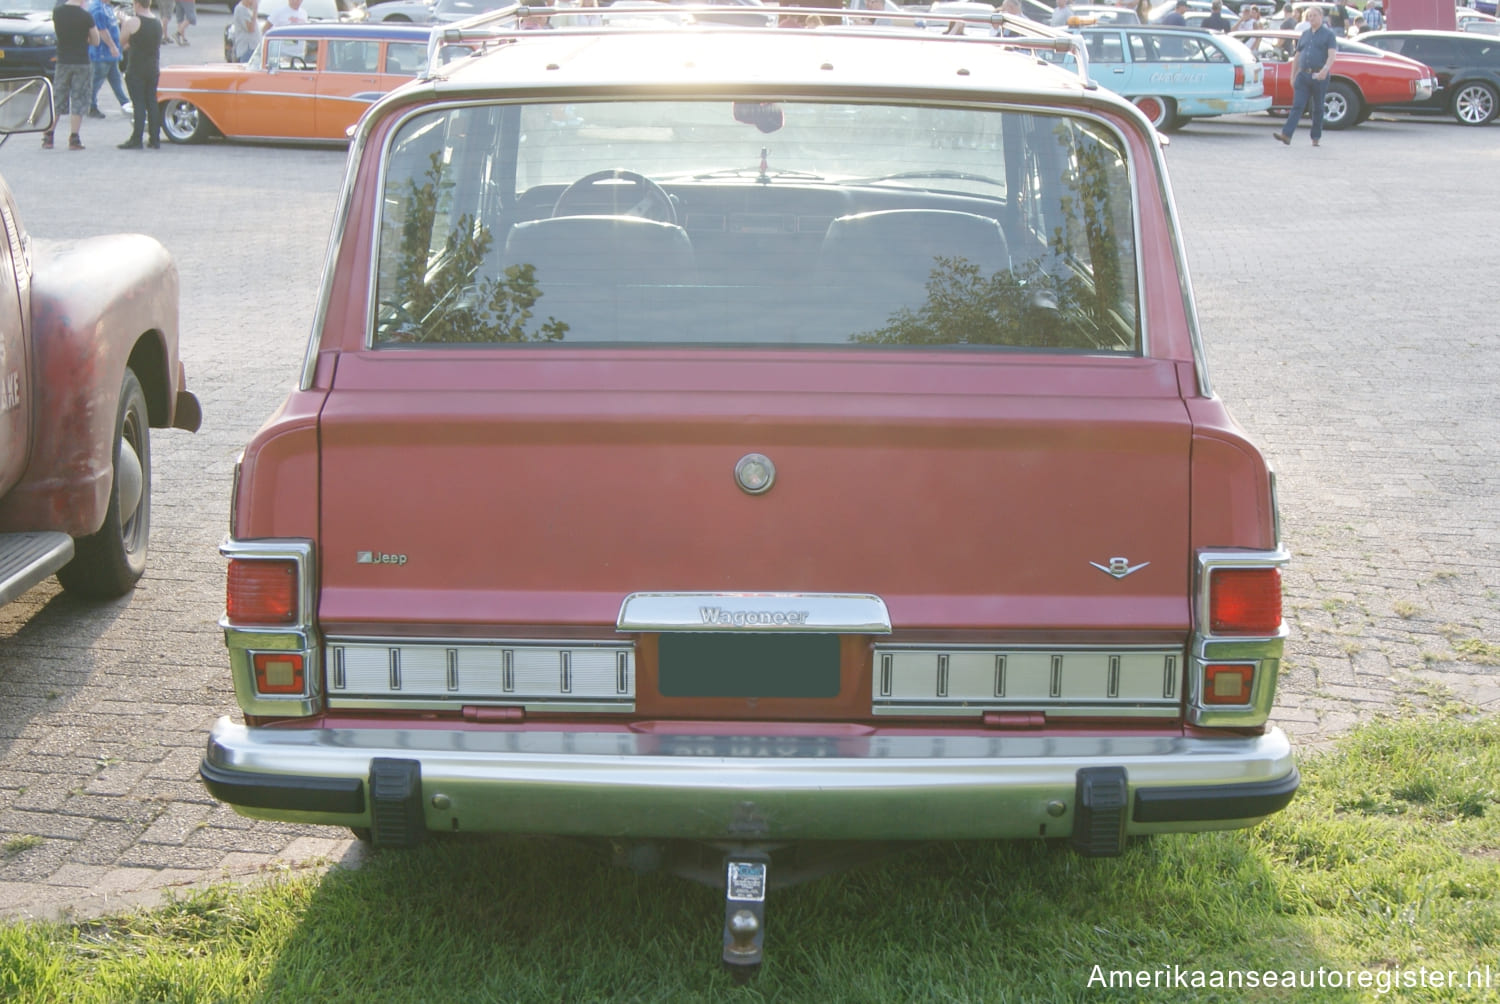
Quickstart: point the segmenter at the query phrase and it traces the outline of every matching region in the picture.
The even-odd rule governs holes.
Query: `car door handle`
[[[1114,67],[1112,70],[1113,73],[1118,74],[1122,74],[1125,72],[1123,67]]]

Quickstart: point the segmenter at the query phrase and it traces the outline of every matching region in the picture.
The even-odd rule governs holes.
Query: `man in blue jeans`
[[[1304,111],[1311,101],[1311,140],[1314,147],[1318,147],[1322,136],[1324,109],[1328,82],[1337,48],[1337,36],[1324,22],[1322,11],[1317,7],[1309,7],[1307,16],[1309,28],[1300,35],[1296,44],[1296,50],[1293,103],[1284,126],[1272,135],[1284,145],[1288,145]]]

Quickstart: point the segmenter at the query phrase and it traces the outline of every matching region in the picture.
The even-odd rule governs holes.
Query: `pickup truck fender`
[[[201,416],[196,399],[184,390],[185,374],[178,356],[178,273],[166,248],[145,235],[126,234],[56,242],[34,241],[31,283],[31,361],[32,437],[26,474],[0,501],[0,531],[57,530],[78,537],[95,533],[104,522],[112,480],[112,459],[119,394],[127,365],[134,369],[144,389],[150,426],[196,429]]]

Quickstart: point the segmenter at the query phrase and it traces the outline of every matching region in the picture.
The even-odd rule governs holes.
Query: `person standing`
[[[1324,23],[1321,8],[1311,6],[1308,10],[1308,29],[1297,38],[1294,73],[1293,104],[1284,126],[1272,134],[1282,145],[1289,145],[1304,110],[1311,104],[1311,142],[1314,147],[1319,146],[1323,128],[1324,107],[1329,78],[1337,49],[1337,35]]]
[[[269,27],[281,27],[292,25],[307,24],[309,20],[308,13],[301,8],[303,0],[288,0],[287,4],[278,8],[272,12],[268,19]]]
[[[231,28],[231,39],[235,61],[243,63],[248,61],[260,43],[262,36],[258,12],[258,0],[240,0],[233,9]]]
[[[160,51],[165,31],[163,24],[151,11],[151,0],[134,0],[134,15],[127,24],[123,33],[129,56],[124,77],[133,103],[133,131],[129,139],[119,145],[120,149],[160,148],[160,112],[157,96],[160,62]]]
[[[182,46],[188,46],[190,43],[186,35],[186,30],[189,25],[196,26],[196,0],[175,0],[175,12],[177,25],[175,35],[175,41]]]
[[[100,35],[92,17],[83,7],[84,0],[67,0],[53,9],[52,15],[57,43],[57,61],[54,73],[54,90],[55,112],[58,118],[65,114],[69,115],[70,131],[69,150],[84,150],[80,135],[81,121],[89,106],[93,79],[93,69],[89,56],[89,46],[100,44]],[[49,130],[43,134],[42,145],[45,150],[54,147],[54,132]]]
[[[1239,18],[1232,27],[1232,31],[1245,31],[1254,30],[1259,27],[1259,13],[1257,7],[1251,3],[1241,9]]]
[[[1073,13],[1071,4],[1071,0],[1058,0],[1053,14],[1050,20],[1050,25],[1066,27],[1070,18]]]
[[[1214,32],[1227,32],[1231,26],[1230,20],[1223,15],[1222,0],[1212,0],[1210,15],[1202,22],[1201,27]]]
[[[1171,26],[1186,27],[1186,17],[1189,7],[1187,0],[1177,0],[1173,10],[1164,15],[1158,23],[1164,26]]]
[[[104,0],[90,0],[87,8],[100,35],[100,44],[90,47],[90,57],[92,68],[92,81],[91,100],[88,117],[101,119],[105,117],[98,107],[98,94],[103,83],[108,80],[124,114],[130,114],[131,107],[121,79],[119,64],[121,54],[119,28],[112,6]]]
[[[1364,11],[1364,16],[1367,30],[1372,31],[1382,30],[1384,26],[1383,7],[1382,0],[1370,0]]]

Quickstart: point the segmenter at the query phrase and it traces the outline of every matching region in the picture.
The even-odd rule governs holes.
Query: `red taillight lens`
[[[296,562],[288,560],[231,559],[227,575],[226,611],[229,621],[236,624],[256,624],[273,625],[295,623],[298,613],[298,578]]]
[[[1234,68],[1234,90],[1240,90],[1244,88],[1246,80],[1245,67],[1237,65]]]
[[[1272,567],[1258,568],[1222,568],[1211,571],[1209,595],[1209,628],[1212,633],[1271,635],[1278,630],[1282,621],[1281,579],[1279,569]]]
[[[1251,701],[1255,667],[1250,665],[1226,665],[1210,664],[1205,667],[1203,703],[1207,705],[1248,705]]]
[[[303,656],[299,653],[277,653],[255,653],[252,658],[256,687],[261,694],[302,694],[304,690],[304,669]]]

